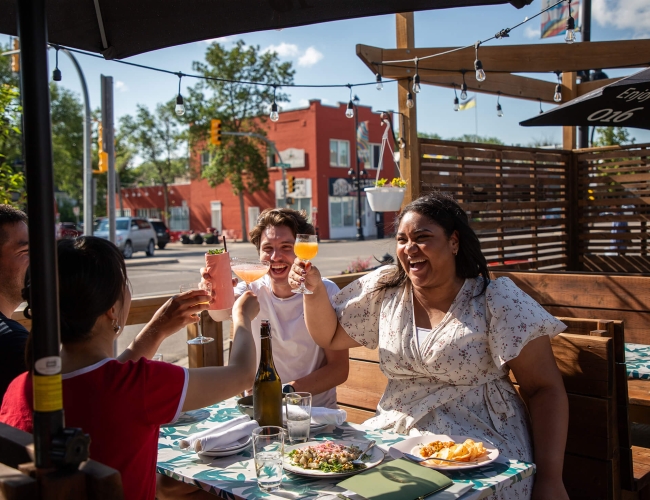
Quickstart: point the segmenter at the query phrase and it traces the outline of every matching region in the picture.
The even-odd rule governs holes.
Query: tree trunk
[[[248,237],[246,229],[246,216],[245,209],[244,196],[243,192],[239,193],[240,210],[242,229],[242,242],[248,242]]]
[[[124,217],[124,210],[122,193],[121,186],[120,175],[118,171],[116,171],[116,182],[118,193],[119,202],[120,214],[121,217]]]
[[[167,184],[163,180],[162,184],[164,200],[164,213],[162,214],[162,218],[167,226],[169,227],[169,201],[168,188]]]

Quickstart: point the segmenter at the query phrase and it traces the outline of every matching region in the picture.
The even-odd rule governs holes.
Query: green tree
[[[120,144],[124,145],[120,153],[124,165],[129,165],[132,160],[131,154],[137,154],[143,161],[137,168],[136,172],[141,180],[145,183],[152,183],[161,184],[163,188],[165,221],[169,221],[169,207],[168,186],[178,177],[187,175],[189,170],[186,149],[186,135],[181,128],[174,114],[173,104],[158,104],[155,111],[151,112],[147,107],[138,104],[135,118],[128,115],[122,117],[120,121]]]
[[[83,198],[83,106],[77,95],[69,90],[52,82],[50,86],[51,110],[54,183],[57,189],[64,192],[81,206]]]
[[[18,89],[5,83],[0,83],[0,203],[19,205],[20,194],[23,193],[25,180],[22,170],[14,166],[17,161],[21,159],[21,133],[20,126],[21,112]]]
[[[628,129],[621,127],[597,127],[595,131],[597,136],[594,142],[594,146],[608,146],[617,145],[632,144],[635,142],[635,138],[630,136]]]
[[[437,140],[442,140],[442,138],[439,134],[435,133],[419,132],[418,133],[418,137],[421,138]]]
[[[287,102],[288,96],[277,89],[293,82],[294,71],[290,62],[280,63],[276,52],[262,52],[259,46],[246,46],[243,41],[239,41],[229,50],[215,42],[207,49],[205,62],[194,62],[193,68],[202,75],[213,79],[201,81],[189,90],[188,105],[183,121],[191,125],[189,138],[192,149],[208,142],[211,119],[222,119],[222,131],[266,135],[263,126],[267,119],[269,107],[275,97],[276,103]],[[268,189],[269,179],[264,145],[260,140],[250,136],[235,136],[223,135],[221,147],[208,146],[211,159],[200,174],[213,187],[227,181],[231,184],[234,194],[239,196],[243,239],[247,240],[244,194]],[[267,85],[250,85],[232,81],[263,82]]]

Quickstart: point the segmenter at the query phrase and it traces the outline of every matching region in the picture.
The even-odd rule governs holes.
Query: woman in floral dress
[[[327,349],[346,349],[361,346],[379,350],[380,368],[389,380],[375,415],[366,425],[407,434],[413,429],[426,433],[465,435],[494,444],[503,456],[536,463],[536,477],[527,479],[502,490],[490,499],[569,500],[561,480],[568,421],[568,403],[562,380],[551,349],[550,338],[565,330],[565,325],[552,316],[507,278],[490,280],[486,261],[481,252],[478,238],[469,226],[466,214],[454,200],[440,192],[419,198],[407,206],[397,218],[397,265],[382,267],[355,281],[338,294],[332,308],[317,269],[295,261],[290,280],[293,285],[303,281],[314,294],[304,296],[306,324],[317,345]],[[511,368],[528,402],[528,411],[507,376]]]

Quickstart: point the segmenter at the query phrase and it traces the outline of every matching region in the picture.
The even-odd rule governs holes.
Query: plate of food
[[[420,458],[427,459],[419,464],[438,470],[461,470],[481,467],[494,461],[499,455],[498,449],[488,442],[467,436],[447,435],[424,435],[410,438],[393,445],[388,452],[393,459],[402,458],[405,452]],[[453,462],[439,460],[435,458],[441,459],[452,460]]]
[[[355,465],[349,462],[358,458],[363,450],[368,445],[368,441],[355,441],[337,440],[335,441],[310,441],[285,447],[285,458],[283,466],[286,471],[301,475],[315,477],[342,477],[352,475],[380,464],[384,458],[384,452],[376,446],[366,453],[362,459],[364,463],[360,465]]]

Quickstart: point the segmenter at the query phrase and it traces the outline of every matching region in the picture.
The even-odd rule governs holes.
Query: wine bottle
[[[275,368],[272,355],[271,334],[271,329],[269,320],[262,320],[261,325],[261,356],[253,387],[253,395],[254,419],[258,422],[260,426],[277,426],[282,427],[282,387],[281,380]]]

